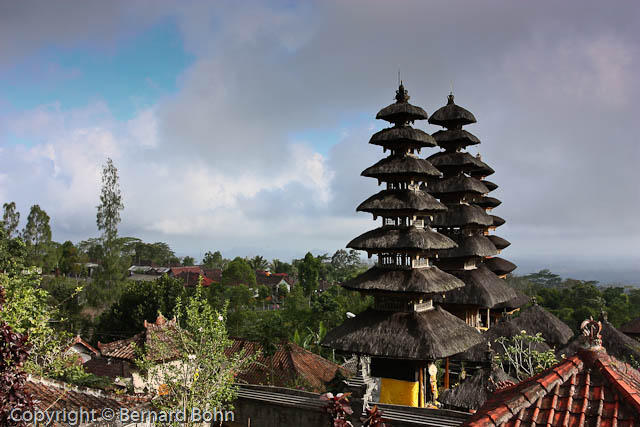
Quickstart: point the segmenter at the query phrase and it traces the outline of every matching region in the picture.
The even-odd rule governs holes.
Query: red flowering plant
[[[348,419],[349,414],[350,415],[354,413],[350,406],[348,397],[351,393],[339,393],[334,395],[330,392],[320,395],[320,399],[327,402],[324,408],[327,413],[331,415],[331,426],[336,427],[353,427],[353,424]]]
[[[26,425],[26,423],[20,422],[13,422],[10,418],[10,412],[15,409],[22,411],[26,411],[32,408],[32,402],[30,397],[24,389],[26,379],[26,375],[22,368],[29,355],[29,347],[27,343],[27,336],[14,332],[8,324],[3,321],[0,324],[0,425]],[[4,302],[4,288],[0,285],[0,313]]]
[[[368,427],[391,427],[391,424],[389,424],[388,420],[382,417],[383,411],[375,405],[371,408],[366,408],[366,417],[361,418],[361,421],[363,421],[363,426]]]

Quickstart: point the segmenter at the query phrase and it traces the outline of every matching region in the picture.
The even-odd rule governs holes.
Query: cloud
[[[493,212],[508,220],[499,233],[513,242],[505,257],[557,252],[614,257],[638,250],[640,229],[634,213],[640,209],[635,173],[639,151],[635,113],[639,103],[637,26],[640,10],[636,4],[602,10],[596,2],[537,3],[489,2],[364,2],[251,3],[195,1],[177,8],[173,2],[108,3],[97,8],[76,5],[55,18],[47,7],[11,6],[12,15],[22,24],[0,25],[0,40],[17,40],[15,47],[0,43],[6,65],[35,54],[48,43],[69,48],[87,43],[115,51],[123,37],[132,37],[167,18],[180,29],[183,46],[195,59],[177,78],[179,90],[124,121],[114,119],[108,106],[96,103],[74,111],[65,110],[64,101],[2,120],[9,133],[30,140],[31,147],[7,145],[0,160],[6,178],[0,181],[0,197],[22,199],[22,208],[45,199],[62,235],[83,238],[96,231],[93,222],[98,191],[100,165],[111,155],[121,173],[125,207],[121,232],[172,243],[179,252],[195,254],[195,248],[300,256],[309,248],[331,252],[375,224],[369,216],[353,212],[361,201],[379,190],[374,180],[362,178],[358,173],[384,156],[378,148],[367,144],[370,134],[387,125],[373,120],[378,109],[392,102],[399,67],[413,102],[431,112],[443,105],[452,82],[457,102],[474,112],[479,122],[468,128],[484,142],[474,149],[497,171],[490,179],[501,187],[495,193],[504,203]],[[326,135],[338,135],[319,148],[316,141],[292,139],[309,131],[334,130]],[[431,134],[438,127],[415,123]],[[140,25],[131,24],[148,10]]]

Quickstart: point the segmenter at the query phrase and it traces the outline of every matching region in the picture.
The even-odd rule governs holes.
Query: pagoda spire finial
[[[402,80],[400,80],[399,87],[397,91],[396,90],[396,94],[395,98],[397,103],[407,103],[410,98],[406,89],[404,88]]]
[[[452,90],[448,96],[448,100],[447,105],[455,104],[454,103],[454,96]]]

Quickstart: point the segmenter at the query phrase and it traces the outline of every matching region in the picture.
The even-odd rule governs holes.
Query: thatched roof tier
[[[379,111],[376,117],[378,119],[382,119],[397,124],[403,124],[410,121],[427,119],[428,117],[427,113],[422,108],[409,104],[408,102],[410,98],[407,91],[401,82],[395,96],[396,101],[397,102],[386,107]]]
[[[361,175],[367,177],[375,178],[381,181],[405,181],[408,179],[413,179],[417,181],[426,181],[428,178],[441,176],[441,172],[426,160],[417,157],[413,155],[392,155],[381,160],[372,166],[364,170]]]
[[[427,228],[423,228],[395,226],[385,226],[367,232],[357,237],[347,244],[347,248],[372,252],[418,252],[434,250],[449,249],[455,247],[457,243],[445,236]]]
[[[488,196],[484,196],[479,200],[475,204],[479,206],[486,209],[490,208],[494,208],[500,205],[502,202],[496,198]]]
[[[454,103],[454,97],[452,93],[448,97],[447,105],[435,111],[432,116],[428,120],[430,124],[439,125],[450,129],[453,128],[459,128],[464,125],[475,123],[476,119],[473,114],[464,108],[459,106]]]
[[[433,227],[458,227],[468,225],[491,226],[493,222],[492,218],[481,208],[475,205],[461,204],[452,204],[447,206],[449,210],[435,214],[430,224]]]
[[[493,391],[495,391],[498,383],[510,382],[516,384],[517,380],[511,377],[498,366],[494,366],[479,370],[472,376],[464,381],[458,386],[454,388],[443,390],[438,398],[438,402],[454,409],[463,410],[476,410],[482,406],[487,400]]]
[[[468,131],[460,129],[449,129],[447,130],[439,130],[432,135],[439,146],[446,150],[455,150],[460,148],[464,148],[468,146],[480,144],[480,140]]]
[[[425,191],[420,190],[402,189],[393,189],[389,190],[383,190],[376,194],[370,197],[359,205],[356,210],[359,211],[371,213],[378,216],[389,215],[395,216],[426,215],[437,212],[445,211],[447,207]]]
[[[382,146],[388,149],[397,149],[414,148],[433,147],[436,145],[435,141],[430,135],[423,131],[409,126],[398,126],[400,127],[387,128],[375,133],[371,138],[369,142],[370,144]]]
[[[482,165],[478,168],[471,171],[470,170],[470,175],[474,177],[485,177],[491,175],[495,172],[490,166],[483,162],[478,158],[478,160]]]
[[[491,225],[494,227],[498,227],[504,224],[505,224],[506,221],[502,218],[498,216],[494,215],[490,215],[493,220],[493,222]]]
[[[600,333],[602,337],[602,345],[606,348],[607,353],[621,360],[631,362],[631,357],[637,361],[640,360],[640,343],[624,334],[614,327],[611,323],[606,320],[601,320],[602,324],[602,329]],[[556,351],[557,356],[565,355],[570,356],[574,354],[584,345],[582,335],[577,335],[565,346]]]
[[[444,358],[461,352],[482,341],[482,336],[472,327],[440,307],[420,312],[391,312],[369,309],[359,314],[355,318],[347,319],[343,324],[328,332],[322,344],[341,351],[387,358],[423,361]]]
[[[483,333],[483,342],[454,357],[455,360],[481,362],[486,360],[487,343],[491,343],[492,350],[498,355],[504,355],[504,349],[501,344],[495,341],[502,337],[510,338],[521,333],[522,329],[511,320],[502,318]],[[550,350],[550,346],[543,342],[534,344],[533,348],[538,351],[543,352]]]
[[[465,287],[461,289],[456,290],[446,293],[444,297],[437,297],[433,300],[448,304],[457,304],[476,305],[481,307],[492,308],[499,304],[510,300],[516,297],[515,291],[503,280],[499,278],[484,265],[480,264],[476,269],[451,272],[465,283]]]
[[[543,337],[548,344],[557,348],[567,343],[574,334],[570,327],[548,311],[537,304],[534,304],[529,307],[521,311],[520,315],[512,321],[522,330],[526,330],[528,335],[534,335],[537,333],[541,333]]]
[[[427,158],[430,163],[444,173],[445,175],[449,173],[456,173],[462,171],[466,172],[482,166],[482,162],[481,162],[473,156],[466,152],[449,152],[445,151],[434,154]]]
[[[454,276],[444,272],[436,267],[419,268],[404,270],[391,269],[374,266],[365,272],[341,285],[348,289],[359,291],[365,291],[399,293],[421,295],[446,292],[452,290],[463,287],[464,283]]]
[[[456,248],[440,251],[438,254],[439,259],[454,258],[463,258],[476,256],[480,257],[484,257],[496,255],[498,252],[496,248],[488,238],[482,235],[478,235],[466,236],[462,235],[460,236],[451,236],[458,245]]]
[[[510,300],[503,303],[497,305],[492,308],[495,310],[500,310],[504,309],[510,311],[524,306],[530,303],[531,299],[529,296],[516,289],[514,289],[517,296]]]
[[[505,275],[515,270],[517,266],[509,261],[499,257],[491,257],[484,260],[484,264],[494,273],[499,276]]]
[[[488,235],[487,238],[493,243],[495,247],[499,250],[505,249],[506,247],[510,246],[511,243],[505,239],[500,237],[496,235]]]
[[[619,328],[619,331],[631,336],[635,336],[640,335],[640,317],[637,318],[632,320],[631,321],[624,324]]]
[[[498,188],[498,185],[490,181],[486,180],[482,180],[481,182],[490,190],[488,191],[493,191]]]
[[[478,180],[461,174],[448,178],[437,181],[429,185],[429,191],[431,194],[438,195],[452,193],[470,193],[485,194],[490,191]]]

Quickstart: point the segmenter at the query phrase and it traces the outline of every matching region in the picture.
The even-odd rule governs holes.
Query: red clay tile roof
[[[115,358],[129,360],[136,359],[135,348],[141,348],[145,339],[145,332],[140,332],[132,337],[125,339],[103,344],[103,343],[98,342],[98,347],[102,355],[102,356]]]
[[[256,283],[259,285],[273,286],[279,283],[283,280],[289,284],[290,286],[293,285],[293,280],[285,273],[271,273],[264,271],[260,270],[256,270]]]
[[[95,375],[108,377],[114,379],[117,377],[130,377],[131,375],[133,363],[127,360],[104,357],[93,357],[93,358],[84,363],[83,367],[86,372],[91,373]]]
[[[170,270],[171,275],[176,276],[184,272],[188,272],[198,274],[204,274],[204,273],[201,267],[197,266],[188,266],[184,267],[172,267]]]
[[[203,269],[204,275],[208,278],[212,280],[213,282],[220,283],[222,278],[222,270],[220,269]]]
[[[97,355],[101,352],[92,346],[78,335],[74,337],[74,338],[70,344],[67,349],[71,348],[74,344],[79,344],[83,346],[88,350],[94,354]]]
[[[115,410],[119,408],[146,408],[149,400],[143,397],[120,395],[105,392],[101,390],[71,385],[63,382],[52,380],[30,375],[25,385],[26,390],[31,396],[37,409],[44,411],[78,410],[82,408],[86,411],[93,409],[97,410],[99,415],[101,409],[106,408],[111,408]]]
[[[185,286],[196,286],[199,282],[202,277],[202,286],[206,287],[210,286],[213,282],[213,280],[207,277],[202,274],[197,274],[193,272],[186,271],[178,274],[174,277],[183,279]]]
[[[528,426],[564,426],[605,427],[612,426],[623,427],[640,426],[640,372],[610,356],[601,347],[596,349],[580,349],[576,354],[539,374],[518,384],[496,391],[476,413],[464,423],[462,427],[498,426],[505,427]]]
[[[294,387],[298,379],[312,387],[310,391],[324,391],[327,382],[332,380],[340,366],[325,359],[292,343],[278,344],[275,353],[271,355],[266,355],[263,347],[260,343],[239,338],[232,338],[232,345],[224,351],[226,355],[230,356],[244,350],[249,355],[254,355],[257,351],[261,351],[260,357],[248,367],[248,369],[237,377],[238,381],[257,385],[262,384],[283,387]]]

